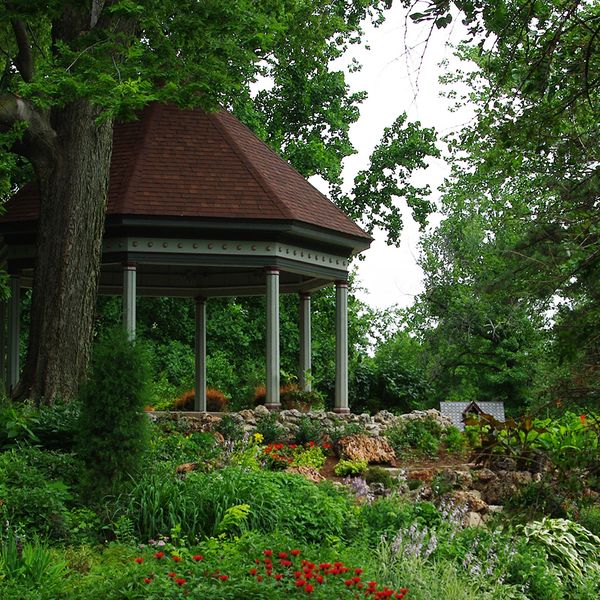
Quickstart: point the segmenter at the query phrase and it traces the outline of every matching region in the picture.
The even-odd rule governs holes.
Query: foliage
[[[367,484],[378,483],[382,484],[385,489],[390,489],[394,486],[394,482],[388,470],[381,467],[376,467],[370,466],[367,470],[365,474],[365,479]]]
[[[244,431],[243,426],[230,415],[224,415],[219,422],[217,426],[217,431],[223,435],[226,440],[234,441],[238,441],[242,439],[244,435]]]
[[[564,577],[568,578],[572,577],[580,578],[592,573],[597,577],[600,572],[600,538],[594,535],[582,526],[572,521],[561,519],[554,519],[544,518],[543,520],[530,523],[523,527],[523,534],[529,542],[541,545],[547,553],[550,559],[561,571]]]
[[[350,506],[345,496],[324,486],[316,486],[299,476],[280,472],[252,471],[236,467],[229,467],[220,471],[209,473],[192,472],[183,480],[167,476],[145,475],[136,482],[130,493],[120,499],[122,513],[132,520],[136,533],[140,539],[156,538],[160,533],[167,533],[177,525],[181,526],[182,536],[192,541],[197,537],[214,535],[228,508],[247,503],[251,508],[246,524],[247,528],[266,533],[274,531],[287,532],[299,539],[310,541],[332,541],[345,538],[350,533],[349,518]]]
[[[294,438],[295,443],[302,445],[312,441],[318,443],[323,442],[326,435],[322,424],[320,420],[306,416],[302,416],[298,421],[297,428]]]
[[[206,395],[207,411],[212,412],[224,412],[227,406],[228,400],[224,393],[215,388],[207,387],[206,390]],[[176,410],[192,411],[194,408],[195,390],[193,389],[185,392],[175,400],[173,407]]]
[[[284,427],[278,423],[278,416],[275,412],[270,414],[261,416],[257,421],[256,426],[256,432],[261,434],[263,436],[263,440],[267,443],[275,442],[282,438],[284,434]]]
[[[440,448],[442,428],[438,422],[433,419],[422,419],[406,420],[399,424],[387,429],[384,433],[398,456],[414,454],[419,454],[429,456],[437,456]]]
[[[366,461],[356,460],[352,460],[340,459],[340,460],[334,469],[335,475],[339,477],[350,476],[355,476],[364,474],[368,468],[368,464]]]
[[[600,537],[600,508],[596,505],[591,505],[583,508],[580,512],[578,522],[595,536]]]
[[[80,438],[77,451],[87,467],[87,486],[90,493],[106,493],[117,483],[123,481],[138,470],[147,444],[148,420],[142,409],[147,403],[147,387],[149,379],[145,352],[141,344],[130,342],[122,328],[118,328],[103,336],[98,342],[94,351],[90,376],[81,393]]]
[[[207,467],[220,456],[221,450],[214,437],[211,433],[197,432],[186,434],[175,432],[164,434],[156,432],[150,439],[150,447],[146,461],[150,470],[157,465],[168,465],[173,468],[180,464],[188,462],[194,462]]]

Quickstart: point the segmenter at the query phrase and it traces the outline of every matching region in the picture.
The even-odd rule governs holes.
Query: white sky
[[[437,79],[443,72],[438,65],[444,59],[457,64],[446,44],[447,40],[458,41],[460,25],[434,32],[424,56],[421,71],[417,73],[423,46],[416,47],[408,58],[405,54],[405,25],[403,8],[395,4],[387,13],[386,22],[378,28],[366,27],[365,42],[371,49],[355,48],[350,50],[349,56],[356,56],[363,66],[362,71],[348,74],[347,80],[353,91],[366,90],[369,96],[362,104],[360,121],[352,126],[350,136],[358,154],[347,158],[344,163],[344,177],[346,188],[350,189],[355,173],[367,166],[370,154],[381,138],[384,128],[390,125],[401,112],[407,112],[409,121],[419,120],[424,127],[435,127],[440,136],[460,127],[470,116],[464,113],[451,113],[448,109],[451,103],[440,95],[441,87]],[[407,306],[412,304],[414,296],[422,290],[422,272],[417,264],[419,231],[407,208],[404,212],[404,224],[400,248],[386,246],[383,232],[375,232],[375,240],[362,262],[356,261],[360,283],[367,292],[358,294],[361,299],[377,309],[394,305]],[[434,158],[426,172],[415,177],[414,182],[420,184],[429,183],[434,192],[431,197],[435,202],[439,196],[436,189],[449,170],[443,161]],[[423,26],[409,23],[409,46],[424,39],[426,33]],[[436,223],[440,218],[434,215],[430,222]],[[319,182],[312,182],[325,191]]]

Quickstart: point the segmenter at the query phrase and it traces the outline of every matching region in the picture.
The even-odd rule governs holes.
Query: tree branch
[[[55,153],[55,147],[56,133],[50,124],[46,113],[40,112],[27,101],[13,94],[0,95],[0,131],[6,131],[19,122],[27,123],[27,128],[21,140],[14,145],[12,151],[29,159],[36,170],[49,164]]]
[[[33,66],[33,58],[25,24],[22,20],[14,19],[11,22],[18,48],[18,53],[14,60],[14,63],[24,81],[28,83],[32,81],[34,69]]]

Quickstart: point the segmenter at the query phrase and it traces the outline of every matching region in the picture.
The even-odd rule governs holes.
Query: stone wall
[[[407,421],[432,419],[438,422],[444,430],[452,425],[450,419],[444,417],[435,409],[416,411],[402,415],[395,415],[387,411],[382,411],[374,415],[365,414],[340,414],[322,411],[303,412],[293,409],[272,413],[260,404],[255,408],[233,413],[163,412],[149,413],[155,417],[166,416],[176,419],[186,419],[190,421],[191,428],[200,431],[211,431],[216,429],[223,416],[227,415],[240,425],[249,433],[255,431],[258,420],[272,414],[277,415],[277,422],[283,429],[285,438],[293,438],[296,432],[301,419],[306,418],[319,422],[325,432],[331,433],[335,430],[343,429],[345,425],[352,424],[360,426],[371,436],[379,436],[386,430]]]

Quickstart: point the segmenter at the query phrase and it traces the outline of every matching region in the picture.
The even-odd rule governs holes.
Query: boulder
[[[370,464],[373,463],[390,463],[394,461],[396,457],[393,449],[386,438],[377,438],[361,434],[342,437],[337,441],[337,449],[341,457],[351,460],[360,461],[365,461]]]
[[[317,483],[324,480],[324,477],[320,475],[319,471],[315,467],[301,466],[293,466],[286,469],[287,473],[297,474],[301,475],[311,482]]]
[[[470,512],[465,516],[464,525],[466,527],[478,527],[484,525],[484,520],[480,514],[476,512]]]
[[[450,499],[453,504],[466,506],[471,512],[484,513],[488,511],[488,504],[483,501],[481,493],[475,490],[465,491],[459,490],[450,494]]]

